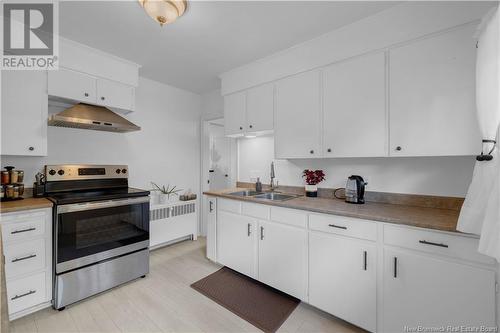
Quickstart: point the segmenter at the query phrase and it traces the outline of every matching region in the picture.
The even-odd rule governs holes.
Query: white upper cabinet
[[[225,132],[227,136],[239,136],[248,133],[264,133],[273,131],[274,101],[274,86],[271,84],[266,84],[244,91],[225,96],[224,100]]]
[[[135,89],[134,87],[117,82],[109,80],[103,79],[98,78],[96,84],[97,104],[109,107],[117,108],[123,110],[129,110],[131,111],[135,109]]]
[[[47,156],[47,127],[48,109],[47,86],[47,73],[42,71],[2,71],[1,112],[1,155],[8,155]]]
[[[246,92],[239,92],[224,97],[224,110],[225,132],[226,135],[241,135],[245,132],[246,126]]]
[[[52,96],[71,100],[77,102],[83,102],[91,104],[95,104],[97,100],[96,95],[96,78],[76,71],[61,68],[58,70],[54,70],[48,71],[48,94]]]
[[[248,90],[246,98],[247,114],[246,112],[247,127],[247,131],[254,132],[270,131],[273,130],[274,104],[274,85],[270,84],[266,84]]]
[[[464,28],[419,41],[391,50],[390,57],[390,156],[476,155],[479,151],[481,139],[476,118],[475,91],[475,42],[472,38],[476,27],[470,25]]]
[[[68,69],[60,68],[61,69],[48,72],[48,94],[53,97],[59,98],[73,102],[81,102],[109,107],[124,111],[133,111],[135,104],[135,87],[114,81],[96,77]]]
[[[275,144],[275,158],[311,158],[322,156],[321,145],[321,139],[320,76],[320,72],[316,70],[296,75],[276,82],[276,103]]]
[[[377,53],[334,64],[324,69],[323,74],[323,148],[325,157],[362,157],[387,156],[387,137],[385,53]],[[356,133],[353,138],[353,131]]]

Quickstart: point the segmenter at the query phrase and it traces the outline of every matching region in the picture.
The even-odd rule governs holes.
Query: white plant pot
[[[159,192],[158,199],[158,204],[166,204],[168,201],[168,196],[166,194],[160,193]]]
[[[317,185],[305,185],[306,196],[309,197],[317,197],[317,193],[318,189]]]

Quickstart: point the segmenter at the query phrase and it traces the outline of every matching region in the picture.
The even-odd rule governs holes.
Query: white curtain
[[[460,214],[457,229],[464,232],[480,235],[479,252],[494,257],[500,262],[500,156],[498,146],[490,142],[483,142],[483,153],[488,155],[493,148],[491,154],[493,159],[489,161],[477,161],[474,169],[473,178]],[[500,119],[500,49],[500,32],[499,9],[495,8],[484,17],[478,31],[478,42],[476,72],[476,85],[477,115],[483,139],[488,140],[498,140],[498,134]]]

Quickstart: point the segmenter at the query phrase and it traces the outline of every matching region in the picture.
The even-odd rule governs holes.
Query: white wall
[[[94,164],[128,164],[130,169],[130,186],[149,189],[151,180],[160,184],[173,184],[184,189],[191,189],[194,193],[199,193],[200,153],[199,123],[201,106],[201,97],[193,93],[140,77],[136,95],[136,111],[127,116],[128,119],[142,127],[142,131],[125,134],[53,127],[48,126],[48,157],[24,157],[2,156],[1,166],[11,165],[24,170],[26,175],[25,186],[31,186],[34,174],[42,169],[45,164],[89,163]]]
[[[332,188],[344,187],[347,177],[353,174],[362,175],[369,183],[366,190],[385,192],[435,195],[464,197],[471,179],[475,158],[470,156],[460,157],[424,157],[402,158],[356,158],[281,160],[274,160],[274,140],[272,136],[267,136],[248,139],[244,138],[238,139],[238,181],[254,182],[256,177],[260,177],[263,183],[269,183],[270,162],[275,161],[276,177],[280,184],[287,185],[300,186],[304,184],[301,174],[304,169],[323,169],[326,174],[326,180],[318,186]]]

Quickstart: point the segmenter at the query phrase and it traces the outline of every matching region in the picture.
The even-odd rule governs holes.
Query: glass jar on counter
[[[22,197],[24,193],[24,184],[18,184],[17,187],[18,187],[19,197]]]
[[[24,171],[20,170],[17,170],[18,176],[18,181],[16,182],[20,183],[23,183],[24,179]]]
[[[4,186],[0,186],[0,199],[3,199],[5,195],[4,188]]]
[[[11,170],[9,171],[10,173],[10,183],[18,183],[18,179],[19,173],[17,170]]]
[[[1,184],[3,184],[5,185],[10,183],[10,175],[9,171],[1,171]]]
[[[14,188],[13,191],[13,197],[11,198],[19,198],[20,194],[19,196],[19,186],[15,185],[12,187]]]
[[[4,197],[7,198],[14,198],[14,185],[5,185],[5,192]]]

